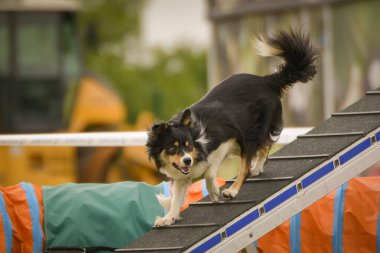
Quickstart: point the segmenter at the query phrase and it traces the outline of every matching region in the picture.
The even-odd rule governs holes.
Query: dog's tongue
[[[189,172],[189,167],[181,167],[181,171],[185,174],[188,174]]]

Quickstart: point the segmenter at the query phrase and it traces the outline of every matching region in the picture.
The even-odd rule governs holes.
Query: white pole
[[[147,132],[103,132],[101,133],[69,133],[35,134],[0,135],[0,146],[66,146],[87,147],[102,146],[107,147],[114,146],[112,147],[135,146],[144,146],[147,140]],[[298,135],[302,135],[311,130],[311,128],[285,128],[282,133],[277,143],[282,144],[286,144],[296,139]]]
[[[113,147],[120,146],[144,146],[148,135],[146,132],[104,132],[102,133],[79,133],[35,134],[6,135],[0,135],[0,146],[68,146],[87,147],[102,146],[106,147],[113,146]]]

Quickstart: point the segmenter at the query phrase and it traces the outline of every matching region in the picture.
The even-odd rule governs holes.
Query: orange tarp
[[[364,178],[355,178],[302,211],[298,216],[299,220],[298,225],[296,222],[297,218],[296,216],[285,222],[262,237],[257,242],[257,248],[258,252],[273,252],[280,253],[284,252],[299,253],[313,253],[317,252],[330,253],[340,252],[349,253],[363,253],[376,252],[377,248],[380,249],[380,234],[379,206],[380,204],[380,177],[366,177]]]
[[[8,187],[0,187],[0,203],[1,207],[0,218],[0,252],[9,253],[18,253],[22,252],[26,253],[39,251],[42,252],[43,248],[43,214],[42,191],[41,187],[27,183],[22,183],[17,185]]]
[[[329,194],[262,237],[255,243],[259,252],[274,252],[311,253],[318,252],[329,253],[342,252],[346,253],[355,252],[376,252],[376,248],[380,249],[380,236],[378,235],[380,227],[379,215],[380,195],[380,177],[368,177],[366,178],[354,178],[333,192]],[[42,252],[44,243],[43,224],[44,215],[43,210],[42,191],[41,187],[26,183],[22,183],[17,185],[8,187],[0,187],[0,252],[11,253],[25,252],[23,253]],[[190,203],[204,197],[207,193],[204,180],[195,183],[190,187],[188,197],[185,203],[184,208]],[[223,185],[225,180],[218,180],[218,185]]]

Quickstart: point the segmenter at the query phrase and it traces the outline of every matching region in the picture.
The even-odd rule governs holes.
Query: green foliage
[[[83,3],[83,10],[79,16],[79,25],[82,37],[82,42],[86,56],[93,53],[99,53],[104,50],[122,50],[132,42],[134,38],[138,38],[140,31],[140,16],[146,1],[142,0],[85,0],[80,2]]]
[[[202,96],[206,91],[206,81],[207,77],[206,68],[206,55],[204,51],[198,52],[186,47],[179,47],[170,52],[166,52],[160,49],[153,50],[154,63],[150,65],[124,64],[122,59],[118,56],[113,54],[103,54],[99,57],[95,57],[90,59],[92,69],[106,77],[118,91],[120,96],[124,101],[128,108],[128,119],[131,123],[135,120],[138,113],[144,110],[152,111],[157,117],[165,120],[171,117],[175,113],[191,104]]]
[[[136,0],[120,1],[86,0],[84,10],[80,15],[79,21],[84,45],[85,66],[108,80],[115,88],[127,106],[129,122],[134,122],[139,112],[146,110],[151,111],[159,118],[165,120],[170,118],[175,113],[196,101],[205,93],[207,76],[206,69],[206,53],[181,44],[176,48],[169,51],[157,48],[150,51],[152,60],[150,64],[143,64],[137,59],[128,59],[129,55],[138,56],[141,49],[138,45],[140,26],[140,14],[144,6],[144,1]]]

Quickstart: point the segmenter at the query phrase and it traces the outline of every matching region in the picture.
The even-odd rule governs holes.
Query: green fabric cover
[[[162,216],[164,212],[163,208],[159,204],[155,195],[163,192],[162,185],[152,186],[139,182],[122,182],[111,184],[72,184],[72,183],[51,187],[43,187],[44,201],[44,222],[46,241],[46,247],[71,246],[81,247],[100,246],[106,246],[110,247],[121,248],[149,231],[154,223],[156,216]]]

